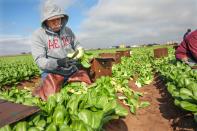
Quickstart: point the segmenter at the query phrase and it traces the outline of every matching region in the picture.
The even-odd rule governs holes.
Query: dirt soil
[[[16,86],[20,89],[24,88],[32,90],[33,89],[36,87],[38,87],[41,83],[41,78],[39,77],[35,77],[30,80],[26,80],[22,82],[21,82]]]
[[[26,80],[22,81],[19,83],[14,85],[16,87],[19,89],[25,89],[23,88],[31,90],[36,87],[40,85],[41,81],[41,78],[37,76],[30,79],[31,80]],[[13,85],[9,85],[5,85],[4,87],[5,89],[9,89],[13,87]]]
[[[149,85],[145,86],[142,88],[137,88],[135,85],[134,81],[129,81],[129,85],[132,89],[136,91],[143,92],[144,96],[140,99],[143,100],[148,101],[152,104],[149,107],[138,109],[136,115],[130,114],[124,118],[122,118],[118,120],[114,120],[105,125],[105,129],[108,131],[197,131],[197,123],[194,122],[193,116],[191,113],[184,111],[175,106],[173,102],[173,98],[171,96],[167,91],[166,87],[163,81],[158,77],[156,77],[154,81]]]
[[[149,85],[145,86],[141,88],[137,88],[134,81],[129,81],[129,85],[132,89],[136,91],[143,92],[144,96],[140,99],[145,101],[149,101],[151,104],[149,107],[138,109],[136,115],[129,113],[129,115],[124,118],[122,118],[118,120],[113,120],[104,126],[104,129],[106,129],[106,131],[197,131],[197,123],[194,122],[193,116],[191,113],[184,111],[175,106],[173,102],[173,98],[171,96],[167,91],[165,84],[159,77],[156,77],[154,81]],[[40,82],[41,79],[38,77],[36,77],[32,79],[31,80],[22,82],[18,85],[19,87],[20,88],[24,87],[28,88],[32,88],[38,86]],[[129,112],[129,108],[125,106],[128,110]]]

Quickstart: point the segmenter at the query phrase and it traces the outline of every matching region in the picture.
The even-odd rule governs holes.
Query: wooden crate
[[[117,52],[115,53],[101,53],[99,54],[100,58],[112,58],[113,59],[115,64],[117,64],[121,62],[121,53]]]
[[[166,48],[156,48],[158,49],[154,49],[154,58],[158,58],[167,57],[168,55],[168,49]]]
[[[91,62],[91,67],[90,72],[91,76],[90,76],[93,81],[97,80],[96,79],[101,77],[102,76],[111,76],[112,74],[112,62],[114,62],[114,59],[110,58],[94,58]]]
[[[116,51],[116,52],[121,54],[121,56],[128,57],[132,56],[130,55],[130,51],[132,50],[126,50],[122,51]]]

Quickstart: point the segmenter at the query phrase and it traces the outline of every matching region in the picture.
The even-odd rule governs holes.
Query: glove
[[[77,64],[77,61],[69,58],[68,57],[64,57],[66,58],[58,59],[57,62],[58,66],[63,67],[64,67],[68,68],[69,66]]]

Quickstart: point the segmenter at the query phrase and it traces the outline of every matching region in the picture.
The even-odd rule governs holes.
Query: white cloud
[[[54,0],[58,5],[64,9],[70,8],[69,7],[73,4],[74,4],[76,0]]]
[[[44,4],[48,2],[53,3],[55,3],[61,7],[61,8],[66,9],[70,7],[70,6],[76,2],[76,0],[42,0],[41,3],[40,8],[42,8]]]
[[[2,42],[7,42],[20,41],[20,42],[25,40],[28,40],[28,37],[24,37],[20,35],[0,35],[0,44],[4,43]],[[30,43],[28,42],[29,43],[25,43],[26,44]],[[23,43],[25,42],[21,42]]]
[[[0,35],[0,55],[6,55],[15,54],[19,54],[23,52],[30,52],[30,47],[31,49],[30,44],[29,37],[24,37],[16,35],[8,36],[10,35]]]
[[[196,29],[197,25],[197,18],[195,13],[197,12],[197,1],[195,0],[134,0],[99,0],[97,4],[93,7],[86,13],[86,17],[82,23],[80,23],[80,32],[78,32],[77,36],[84,47],[108,47],[113,45],[117,45],[121,43],[131,44],[138,43],[147,43],[164,42],[174,40],[181,40],[183,35],[187,28]],[[18,36],[12,36],[0,35],[0,55],[4,54],[14,54],[24,52],[30,52],[30,47],[28,37]],[[67,9],[71,6],[77,3],[78,4],[74,6],[81,6],[80,1],[72,0],[51,0],[56,2],[65,9]]]
[[[90,9],[87,13],[87,18],[81,24],[81,30],[77,35],[83,46],[88,47],[108,47],[112,45],[117,45],[121,43],[131,44],[134,43],[145,43],[160,42],[164,42],[172,40],[181,40],[183,34],[186,30],[188,28],[196,29],[197,23],[197,18],[195,13],[197,12],[197,1],[195,0],[185,1],[187,0],[161,0],[157,1],[153,0],[147,0],[149,1],[141,0],[99,0],[98,4]]]

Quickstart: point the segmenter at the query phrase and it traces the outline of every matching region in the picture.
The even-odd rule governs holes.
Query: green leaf
[[[120,105],[118,103],[115,109],[115,113],[120,116],[127,116],[128,115],[128,111],[123,107]]]
[[[133,105],[129,105],[130,107],[130,112],[134,114],[136,113],[136,109]]]
[[[81,110],[78,115],[79,119],[83,121],[84,123],[88,125],[94,129],[98,129],[100,127],[101,121],[103,117],[103,115],[104,115],[102,111],[94,112],[87,110]]]
[[[12,131],[10,125],[5,125],[5,126],[0,128],[0,131]]]
[[[170,84],[167,86],[168,93],[169,92],[171,95],[176,89],[176,87],[174,85]]]
[[[47,101],[46,108],[45,109],[49,114],[52,113],[53,109],[55,108],[57,103],[56,102],[55,96],[53,95],[49,96],[49,97]]]
[[[27,122],[23,121],[22,122],[18,122],[16,125],[16,131],[27,131]]]
[[[175,99],[174,102],[175,105],[180,107],[181,101],[177,99]]]
[[[64,123],[64,119],[66,111],[65,107],[62,105],[58,105],[55,109],[54,113],[53,114],[53,122],[57,125],[62,125]]]
[[[67,125],[64,125],[60,126],[60,127],[59,131],[73,131],[72,128],[71,128]]]
[[[74,131],[96,131],[94,130],[90,127],[90,126],[85,124],[83,121],[79,120],[73,120],[71,126],[70,126],[73,130]]]
[[[150,105],[150,103],[146,101],[142,102],[141,102],[139,107],[142,108],[146,107]]]
[[[67,108],[69,109],[69,112],[71,115],[76,114],[77,116],[78,112],[78,107],[79,103],[84,96],[85,95],[72,95],[70,98],[70,99],[67,104]]]
[[[190,103],[190,102],[185,101],[181,101],[180,105],[183,109],[194,112],[197,112],[197,105],[195,104]]]
[[[188,90],[190,89],[185,88],[181,88],[180,91],[180,95],[182,95],[193,96],[192,91]]]
[[[32,127],[28,128],[28,131],[41,131],[37,128],[35,127]]]
[[[39,114],[35,116],[32,117],[34,117],[32,121],[36,126],[37,124],[40,120],[40,114]]]
[[[88,60],[82,60],[81,63],[83,67],[88,68],[91,66]]]
[[[46,129],[46,131],[57,131],[57,126],[53,123],[51,123]]]
[[[37,127],[44,128],[46,125],[46,121],[43,119],[41,119],[36,125]]]

